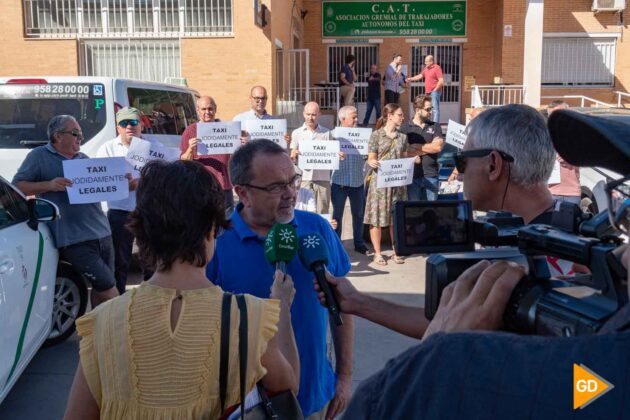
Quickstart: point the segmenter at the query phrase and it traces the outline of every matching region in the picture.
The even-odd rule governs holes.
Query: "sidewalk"
[[[347,276],[355,286],[359,290],[389,301],[412,306],[424,306],[425,278],[425,258],[420,256],[406,257],[404,265],[395,264],[387,258],[393,251],[389,248],[384,248],[383,253],[388,261],[388,265],[382,266],[372,263],[372,258],[354,252],[352,237],[352,220],[348,204],[344,213],[343,224],[342,241],[352,263],[352,270]],[[363,319],[355,317],[355,342],[353,364],[353,391],[358,386],[360,382],[383,368],[389,359],[399,354],[411,346],[418,344],[419,340],[404,336],[373,323]],[[367,246],[372,249],[371,244]]]

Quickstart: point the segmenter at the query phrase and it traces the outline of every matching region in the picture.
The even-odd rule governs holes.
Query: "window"
[[[616,38],[565,37],[544,37],[543,41],[542,84],[549,86],[612,86],[614,82],[614,74],[616,43]]]
[[[0,185],[0,229],[10,226],[17,223],[23,222],[28,220],[28,207],[24,198],[14,191],[10,186],[5,185],[3,181]]]
[[[132,88],[128,88],[128,95],[130,106],[134,107],[142,111],[147,118],[149,123],[145,125],[145,132],[151,134],[158,134],[181,135],[187,126],[196,122],[196,113],[194,101],[192,95],[183,92],[150,89]]]
[[[180,53],[179,40],[134,40],[121,41],[83,41],[81,44],[80,75],[87,76],[99,76],[128,78],[149,81],[164,82],[168,77],[181,78]]]
[[[46,130],[48,122],[54,115],[68,114],[76,118],[87,140],[91,139],[105,126],[107,110],[106,93],[102,84],[82,83],[48,83],[44,84],[8,84],[0,85],[0,149],[16,149],[31,148],[48,143]]]
[[[23,0],[26,32],[26,36],[39,38],[88,37],[163,37],[196,36],[233,36],[233,0]]]

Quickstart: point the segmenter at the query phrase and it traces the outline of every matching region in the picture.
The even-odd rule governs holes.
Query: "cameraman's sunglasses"
[[[139,120],[135,119],[131,119],[127,120],[123,120],[118,123],[119,126],[123,128],[125,128],[129,125],[133,127],[137,126],[139,124]]]
[[[466,165],[466,159],[471,157],[474,158],[478,158],[487,156],[493,152],[497,152],[505,161],[510,162],[514,162],[514,158],[508,154],[504,152],[494,149],[476,149],[472,150],[462,151],[455,154],[454,158],[457,171],[461,174],[465,173]]]
[[[630,234],[630,175],[626,175],[624,178],[608,182],[605,187],[608,203],[608,213],[611,224],[620,231],[626,234]]]

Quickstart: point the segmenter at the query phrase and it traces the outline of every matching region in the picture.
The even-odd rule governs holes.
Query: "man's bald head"
[[[199,119],[203,122],[213,122],[215,119],[216,110],[217,108],[216,103],[212,97],[208,96],[201,96],[197,101],[197,111]]]
[[[319,105],[315,102],[309,102],[305,105],[303,114],[306,126],[312,130],[314,130],[317,128],[320,115],[320,109]]]
[[[250,91],[250,97],[251,107],[257,115],[261,115],[266,113],[267,93],[266,89],[262,86],[258,85],[253,87]]]

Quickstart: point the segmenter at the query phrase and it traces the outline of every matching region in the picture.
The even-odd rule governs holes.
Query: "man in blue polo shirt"
[[[298,235],[314,232],[319,233],[326,242],[329,253],[328,270],[334,275],[343,276],[350,270],[350,263],[339,239],[326,220],[319,215],[294,209],[297,193],[301,180],[285,150],[269,140],[261,140],[243,145],[232,157],[229,166],[231,180],[240,199],[232,218],[232,227],[218,238],[216,252],[207,269],[208,278],[225,290],[237,293],[247,293],[268,299],[274,267],[265,260],[263,245],[268,232],[275,223],[291,223],[296,229]],[[315,419],[333,418],[344,409],[350,397],[353,342],[353,322],[351,316],[343,316],[344,325],[337,327],[331,323],[331,331],[335,347],[336,365],[335,373],[326,357],[327,349],[326,338],[328,319],[328,311],[320,306],[317,296],[312,287],[314,275],[303,267],[297,256],[287,265],[287,271],[293,277],[296,293],[291,311],[293,327],[300,357],[301,369],[300,387],[298,398],[305,417]]]

